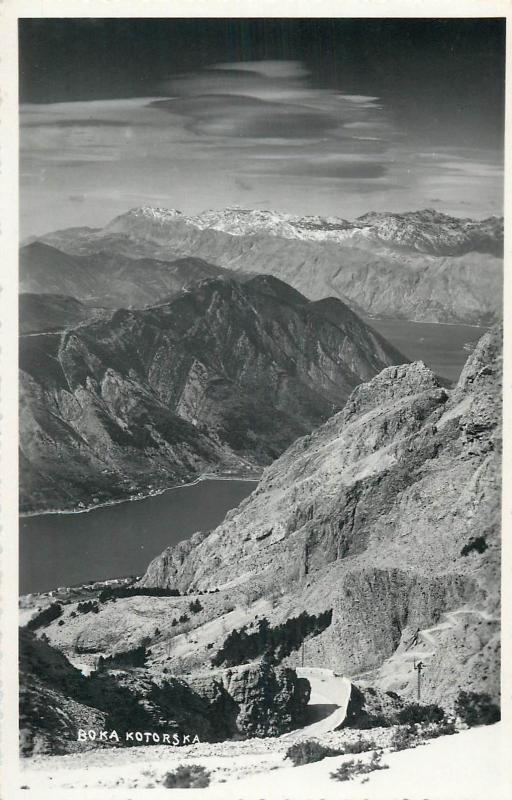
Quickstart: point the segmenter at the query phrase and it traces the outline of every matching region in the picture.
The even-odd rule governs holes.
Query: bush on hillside
[[[313,739],[296,742],[286,751],[285,759],[290,759],[294,766],[299,766],[320,761],[327,757],[344,754],[342,750],[334,749],[324,745]]]
[[[62,606],[58,603],[53,603],[41,611],[37,614],[27,623],[26,628],[29,630],[35,630],[41,627],[44,627],[48,625],[53,621],[62,615]]]
[[[429,727],[425,730],[421,731],[421,738],[426,739],[431,739],[438,738],[442,736],[453,735],[458,732],[454,721],[444,721]]]
[[[390,740],[390,747],[392,751],[400,751],[416,747],[419,742],[417,732],[414,725],[405,725],[396,728]]]
[[[203,607],[198,599],[196,599],[189,604],[189,608],[192,613],[199,613],[203,608]]]
[[[353,742],[349,742],[343,745],[343,754],[358,754],[372,750],[376,750],[377,746],[375,741],[371,739],[365,739],[359,735],[359,738]]]
[[[338,781],[346,781],[365,774],[378,770],[389,769],[388,765],[382,763],[382,751],[374,751],[370,761],[354,760],[354,759],[347,761],[340,765],[338,769],[330,774],[331,778]]]
[[[460,690],[454,705],[456,715],[466,724],[470,727],[481,725],[487,725],[492,724],[500,720],[501,716],[499,706],[493,702],[489,694],[485,693],[468,692]]]
[[[77,603],[77,612],[83,614],[92,612],[93,613],[99,613],[99,608],[97,602],[93,601],[85,601]]]
[[[476,552],[480,554],[484,552],[488,547],[486,540],[483,536],[479,536],[471,539],[461,550],[461,556],[467,556],[471,552]]]
[[[167,772],[163,779],[162,783],[165,788],[205,788],[209,786],[210,782],[210,774],[203,766],[194,764],[188,765],[180,765],[175,770]]]
[[[438,704],[430,704],[424,705],[417,703],[409,703],[397,713],[397,720],[399,724],[431,722],[439,722],[443,720],[445,716],[444,710]]]

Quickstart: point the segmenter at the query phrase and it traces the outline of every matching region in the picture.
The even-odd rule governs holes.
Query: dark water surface
[[[168,546],[186,538],[197,530],[210,530],[222,521],[227,511],[238,505],[256,486],[256,482],[233,480],[205,480],[194,485],[173,489],[156,496],[96,509],[86,513],[44,514],[20,519],[20,593],[44,591],[62,586],[69,586],[89,581],[143,573],[151,559]]]
[[[439,376],[451,381],[456,382],[465,363],[470,353],[470,349],[465,349],[463,345],[472,345],[482,337],[487,329],[482,327],[436,323],[421,323],[398,320],[367,319],[368,323],[406,356],[412,360],[422,360]]]

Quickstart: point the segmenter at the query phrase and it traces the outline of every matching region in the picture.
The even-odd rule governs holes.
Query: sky
[[[505,23],[501,20],[364,20],[346,19],[268,20],[20,19],[20,205],[22,238],[73,225],[101,226],[120,213],[140,204],[176,208],[188,214],[230,206],[269,209],[295,214],[318,214],[352,219],[369,211],[405,211],[428,207],[458,216],[479,218],[502,213]]]

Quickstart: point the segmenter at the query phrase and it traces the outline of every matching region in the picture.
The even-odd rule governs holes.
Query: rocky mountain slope
[[[242,282],[224,278],[205,281],[180,293],[168,303],[145,310],[117,310],[110,318],[58,334],[20,337],[21,508],[27,510],[81,506],[190,480],[211,469],[243,473],[276,457],[298,436],[310,431],[342,405],[356,384],[376,374],[386,365],[402,361],[404,357],[339,301],[331,298],[313,303],[276,278],[260,276]]]
[[[69,295],[89,305],[97,305],[108,308],[129,307],[143,307],[165,299],[195,282],[226,274],[225,270],[198,258],[182,258],[172,261],[166,261],[149,258],[136,258],[132,252],[123,253],[99,251],[86,255],[74,255],[57,249],[39,241],[34,241],[20,249],[20,291],[35,294],[59,293]]]
[[[145,586],[175,587],[187,592],[217,588],[234,598],[245,596],[248,607],[259,598],[274,598],[271,622],[274,626],[304,611],[316,615],[332,608],[332,621],[326,629],[305,642],[304,656],[306,665],[328,666],[345,675],[371,676],[371,684],[413,695],[416,689],[415,658],[424,661],[422,698],[448,704],[460,687],[499,695],[499,571],[500,557],[501,331],[496,329],[483,337],[468,360],[456,388],[447,392],[421,362],[386,369],[370,381],[355,388],[344,408],[313,433],[297,441],[265,471],[257,489],[215,530],[168,549],[151,563],[141,583]]]
[[[40,238],[43,242],[72,255],[106,253],[166,260],[192,255],[233,271],[269,273],[284,280],[313,300],[334,295],[353,307],[370,315],[422,321],[486,324],[499,318],[501,313],[503,218],[494,217],[480,221],[453,218],[429,209],[406,213],[369,213],[352,222],[336,218],[307,217],[299,218],[274,212],[228,209],[188,217],[175,210],[141,207],[117,217],[103,229],[75,228],[52,233]]]
[[[186,735],[190,743],[196,735],[200,741],[214,741],[255,736],[276,736],[292,729],[303,721],[309,697],[309,684],[290,668],[260,665],[213,673],[196,680],[192,685],[176,677],[152,674],[143,669],[97,671],[86,677],[68,661],[64,655],[29,631],[20,630],[20,730],[22,755],[52,754],[81,751],[99,746],[126,745],[126,733],[149,731],[161,739],[163,732],[171,739],[176,734],[180,743]],[[89,731],[115,731],[117,737],[106,741],[78,741],[78,729]]]

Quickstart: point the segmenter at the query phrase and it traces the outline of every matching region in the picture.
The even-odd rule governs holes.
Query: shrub
[[[372,750],[376,750],[377,746],[374,740],[369,739],[365,739],[360,736],[356,741],[347,743],[343,747],[343,754],[358,754]]]
[[[397,720],[399,724],[430,722],[439,722],[444,719],[445,713],[441,707],[435,704],[422,705],[418,703],[412,703],[405,706],[397,713]]]
[[[468,692],[460,690],[454,705],[455,711],[462,721],[470,727],[481,725],[487,725],[492,724],[500,720],[501,716],[499,706],[493,702],[489,694],[485,693]]]
[[[480,554],[484,552],[488,547],[486,540],[483,536],[479,536],[472,539],[461,549],[461,556],[467,556],[470,552],[474,551]]]
[[[37,614],[27,623],[26,628],[29,630],[35,630],[41,627],[49,625],[53,621],[62,615],[62,606],[58,603],[53,603],[41,611]]]
[[[405,725],[407,726],[398,727],[393,734],[390,741],[390,747],[392,751],[400,751],[415,747],[418,743],[418,739],[415,727],[412,725]]]
[[[93,601],[85,601],[77,603],[77,612],[83,614],[91,612],[94,613],[99,613],[99,608],[97,603]]]
[[[181,765],[173,771],[167,772],[163,779],[162,783],[165,788],[206,788],[210,783],[210,774],[203,766],[194,764],[188,765]]]
[[[370,761],[350,760],[345,762],[335,771],[330,773],[330,777],[335,780],[342,781],[346,781],[365,774],[378,770],[389,769],[388,765],[382,763],[382,751],[374,751]]]
[[[337,750],[323,745],[315,740],[311,739],[297,742],[292,745],[286,752],[285,759],[290,759],[295,767],[306,764],[320,761],[327,757],[344,754],[342,750]]]
[[[189,608],[192,613],[199,613],[203,608],[203,607],[198,599],[196,599],[189,604]]]
[[[444,721],[431,727],[421,732],[421,737],[427,739],[432,739],[437,738],[442,736],[451,735],[458,733],[454,721]]]
[[[181,623],[185,623],[189,621],[189,619],[188,615],[184,614],[179,618],[179,622]]]

